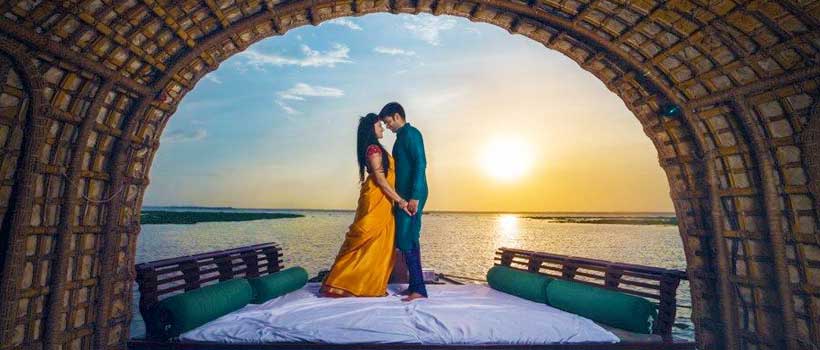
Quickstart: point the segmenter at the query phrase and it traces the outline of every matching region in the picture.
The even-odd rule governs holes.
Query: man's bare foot
[[[417,299],[421,299],[426,298],[426,297],[418,293],[414,292],[407,297],[400,300],[404,301],[402,302],[407,302],[412,301]]]

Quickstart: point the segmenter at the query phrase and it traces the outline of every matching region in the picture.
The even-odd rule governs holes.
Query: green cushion
[[[147,328],[165,338],[178,336],[183,333],[245,306],[252,300],[253,290],[246,279],[232,279],[203,287],[180,294],[175,295],[160,301],[154,309],[148,314],[152,315],[146,319],[146,323],[153,323]]]
[[[547,296],[548,304],[559,309],[585,317],[597,322],[632,332],[650,334],[651,330],[651,320],[657,319],[657,307],[646,299],[624,293],[596,287],[580,283],[562,280],[554,280],[547,286]]]
[[[308,277],[308,273],[303,267],[295,266],[275,273],[260,277],[254,278],[249,278],[248,280],[253,289],[254,297],[251,303],[260,304],[266,301],[302,288],[307,283]]]
[[[542,303],[546,303],[547,299],[547,287],[554,279],[541,274],[528,272],[519,270],[503,265],[495,265],[487,272],[487,279],[488,283],[491,288],[529,300]]]

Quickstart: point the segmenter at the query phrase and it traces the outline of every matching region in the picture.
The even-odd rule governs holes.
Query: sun
[[[486,145],[483,152],[480,157],[480,162],[486,174],[498,180],[506,182],[516,180],[527,174],[531,167],[532,159],[532,148],[527,146],[525,142],[515,138],[497,138]]]

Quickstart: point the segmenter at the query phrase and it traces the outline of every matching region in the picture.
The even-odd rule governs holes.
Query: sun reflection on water
[[[513,247],[517,246],[519,234],[520,234],[519,221],[518,215],[506,214],[498,216],[496,225],[500,234],[498,242],[498,247]]]

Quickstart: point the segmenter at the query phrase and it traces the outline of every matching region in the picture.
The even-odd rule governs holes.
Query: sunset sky
[[[355,209],[359,187],[355,151],[357,118],[395,100],[404,105],[409,121],[423,132],[428,162],[429,210],[510,211],[673,211],[668,183],[657,161],[657,152],[637,121],[620,99],[592,75],[565,56],[523,36],[513,35],[497,27],[449,16],[375,14],[293,29],[283,36],[265,39],[222,63],[219,68],[202,79],[184,99],[164,131],[143,205],[185,205],[279,208]],[[387,130],[383,142],[389,151],[396,136]]]

